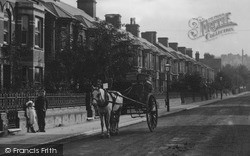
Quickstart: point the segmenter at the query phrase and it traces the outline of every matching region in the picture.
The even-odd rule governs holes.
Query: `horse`
[[[122,94],[116,91],[109,92],[101,88],[97,87],[93,87],[92,96],[92,102],[93,106],[97,108],[100,118],[101,123],[101,127],[102,133],[101,131],[101,136],[104,137],[104,122],[105,120],[105,125],[107,132],[107,136],[109,139],[110,135],[110,131],[113,135],[113,133],[117,134],[118,133],[118,129],[119,119],[121,113],[121,109],[123,104],[123,99],[120,95]],[[111,126],[110,124],[111,122]]]
[[[111,134],[113,134],[117,135],[119,132],[119,121],[122,109],[123,103],[123,98],[120,92],[114,91],[109,91],[109,93],[112,99],[113,107],[112,111],[111,112],[110,124]]]

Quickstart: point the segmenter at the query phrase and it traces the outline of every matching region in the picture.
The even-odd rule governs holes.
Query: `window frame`
[[[4,35],[3,33],[3,38],[4,44],[8,45],[10,42],[11,26],[11,14],[9,10],[8,9],[4,9],[4,16],[3,31]]]
[[[34,33],[34,44],[36,48],[43,48],[43,19],[40,17],[36,16],[35,18]]]
[[[28,36],[29,32],[29,16],[27,15],[22,15],[21,18],[21,44],[23,45],[27,45],[29,41],[29,34]],[[24,19],[25,16],[27,18],[26,22],[28,22],[24,24],[25,20]],[[26,24],[27,27],[26,28],[24,27]],[[26,29],[28,30],[23,30]],[[25,42],[24,40],[25,37]]]
[[[35,67],[34,75],[34,79],[35,83],[37,83],[41,84],[43,80],[43,67]]]

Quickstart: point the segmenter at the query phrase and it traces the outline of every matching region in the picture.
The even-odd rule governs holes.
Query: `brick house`
[[[1,70],[1,90],[5,89],[8,90],[11,86],[13,82],[13,64],[12,60],[13,54],[11,54],[11,49],[13,45],[18,45],[20,50],[20,60],[22,67],[21,81],[24,83],[34,82],[32,83],[42,83],[43,79],[44,67],[44,26],[45,10],[39,1],[20,2],[17,0],[6,1],[6,0],[0,3],[2,9],[0,15],[1,16],[0,27],[2,27],[4,31],[0,31],[0,36]]]
[[[1,90],[7,90],[12,86],[14,69],[11,60],[11,47],[15,45],[19,47],[20,51],[20,59],[21,71],[20,76],[23,86],[26,86],[30,84],[34,84],[41,85],[43,82],[45,70],[46,66],[45,67],[46,62],[56,59],[56,54],[60,52],[68,43],[73,47],[76,42],[84,44],[86,41],[86,29],[92,26],[92,22],[95,21],[95,0],[79,0],[78,3],[80,10],[57,0],[33,0],[29,1],[17,0],[4,0],[0,2],[0,28],[2,28],[0,32],[0,54],[1,59],[0,64],[0,85]],[[92,9],[86,9],[84,4],[93,5]],[[89,16],[86,12],[90,14]]]
[[[20,76],[23,86],[27,86],[31,84],[43,85],[44,77],[46,73],[46,64],[51,61],[55,60],[62,50],[68,45],[73,48],[78,43],[83,45],[87,44],[91,47],[91,36],[89,36],[93,26],[93,22],[97,22],[96,13],[96,0],[77,0],[77,8],[57,0],[2,0],[0,3],[0,31],[0,46],[0,90],[9,89],[13,82],[13,68],[11,60],[11,46],[18,45],[20,52],[20,65],[21,71]],[[196,70],[201,72],[204,77],[211,78],[212,72],[207,66],[203,66],[192,58],[192,49],[184,48],[178,48],[178,43],[168,43],[168,38],[158,38],[158,43],[156,40],[156,31],[143,32],[139,37],[139,25],[135,23],[135,19],[131,18],[130,24],[126,24],[126,30],[135,43],[133,45],[136,50],[137,56],[134,60],[135,69],[131,73],[135,72],[140,73],[147,73],[152,75],[154,88],[156,92],[161,92],[166,90],[166,75],[165,66],[167,63],[171,65],[171,72],[170,80],[177,79],[179,75]],[[121,16],[118,14],[107,14],[104,19],[118,29],[121,29]]]

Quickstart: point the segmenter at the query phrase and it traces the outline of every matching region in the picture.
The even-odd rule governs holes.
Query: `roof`
[[[156,52],[160,54],[160,55],[164,55],[165,53],[165,52],[150,42],[143,38],[139,38],[138,36],[138,40],[144,44],[147,48],[148,49],[150,49],[154,52]]]
[[[91,28],[89,27],[93,27],[94,24],[91,22],[85,19],[83,16],[79,15],[75,15],[74,17],[83,23],[86,27]]]
[[[74,16],[69,13],[63,9],[59,7],[53,3],[49,2],[45,3],[44,2],[45,10],[46,10],[53,14],[54,16],[62,18],[69,18],[73,19],[71,18],[75,19]]]
[[[169,52],[172,50],[162,44],[158,42],[157,41],[156,46],[164,51],[164,54],[162,55],[165,55],[173,59],[177,59],[177,58]]]
[[[96,20],[95,19],[82,10],[72,6],[60,1],[61,2],[56,1],[56,2],[52,0],[44,0],[47,1],[52,1],[57,5],[70,13],[70,14],[75,15],[80,15],[87,19],[88,20],[92,22]]]
[[[46,10],[54,15],[54,16],[62,18],[69,18],[76,19],[80,21],[87,27],[92,27],[94,21],[95,23],[96,19],[92,17],[82,10],[72,6],[60,1],[48,0],[43,0],[43,4],[44,4]]]

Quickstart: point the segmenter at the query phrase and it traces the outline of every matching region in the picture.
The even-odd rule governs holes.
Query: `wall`
[[[68,126],[72,125],[79,124],[86,122],[87,116],[86,108],[85,106],[82,106],[78,107],[72,107],[60,108],[48,109],[46,113],[46,124],[45,129],[46,129],[63,126]],[[20,133],[27,133],[26,122],[25,112],[23,111],[18,111],[19,123],[21,131]],[[39,129],[38,128],[37,123],[35,126],[35,130]]]

